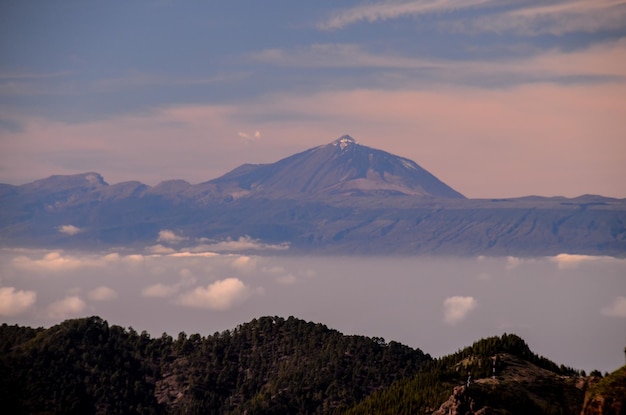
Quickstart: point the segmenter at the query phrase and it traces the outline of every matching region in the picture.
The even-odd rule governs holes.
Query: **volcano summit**
[[[332,194],[352,195],[357,194],[397,194],[451,198],[465,198],[461,194],[442,182],[413,161],[383,151],[360,145],[350,135],[345,135],[329,144],[319,146],[291,156],[272,164],[256,165],[246,164],[211,182],[219,186],[223,189],[247,191],[254,194],[260,193],[264,196],[287,196],[302,193],[313,195]]]
[[[244,238],[263,242],[258,246],[290,246],[289,252],[310,253],[373,254],[536,255],[577,254],[626,256],[626,200],[587,195],[569,199],[560,197],[529,197],[502,199],[468,199],[411,160],[359,144],[350,136],[345,135],[330,143],[309,149],[269,164],[245,164],[218,178],[193,185],[183,180],[169,180],[152,187],[136,181],[108,185],[99,174],[93,172],[67,176],[55,176],[18,186],[0,184],[0,246],[61,248],[66,247],[149,246],[156,243],[162,231],[181,236],[165,241],[170,251],[194,248],[188,245]]]

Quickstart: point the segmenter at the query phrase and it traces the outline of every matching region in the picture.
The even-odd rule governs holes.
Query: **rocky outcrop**
[[[475,400],[466,393],[467,386],[459,386],[454,388],[453,393],[448,400],[441,405],[439,409],[435,411],[432,415],[490,415],[495,413],[492,408],[485,406],[478,408]]]
[[[602,379],[589,389],[586,394],[581,415],[622,415],[626,414],[626,365]]]
[[[555,413],[573,415],[579,415],[583,402],[584,390],[587,384],[584,378],[577,375],[561,375],[514,356],[506,354],[501,354],[497,376],[477,379],[465,385],[455,387],[451,396],[432,415],[480,415],[503,414],[517,415],[534,414],[551,414]]]

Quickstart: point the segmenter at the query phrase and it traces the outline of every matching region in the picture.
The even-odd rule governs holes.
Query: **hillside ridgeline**
[[[0,330],[0,405],[11,414],[397,414],[619,414],[624,406],[624,368],[603,379],[598,372],[588,376],[534,354],[520,337],[510,334],[484,339],[454,354],[438,359],[393,341],[387,343],[383,338],[344,335],[323,325],[293,318],[262,317],[227,331],[206,336],[181,332],[176,339],[164,333],[158,338],[108,323],[97,316],[67,321],[48,329],[1,325]]]

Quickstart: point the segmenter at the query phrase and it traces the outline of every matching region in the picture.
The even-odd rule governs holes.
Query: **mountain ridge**
[[[156,241],[162,229],[183,233],[190,241],[200,239],[216,241],[246,237],[271,243],[289,243],[289,253],[377,254],[512,255],[521,256],[574,254],[626,256],[626,200],[584,194],[576,198],[526,196],[520,198],[468,199],[410,160],[361,145],[347,135],[333,142],[304,151],[270,164],[243,165],[218,178],[196,184],[180,180],[166,180],[152,187],[134,180],[110,185],[98,173],[92,172],[66,176],[57,175],[19,186],[0,185],[0,246],[13,246],[59,248],[83,247],[91,244],[101,246],[148,246]],[[70,224],[76,232],[63,233]]]
[[[529,414],[612,414],[624,407],[623,382],[626,366],[603,379],[600,373],[586,374],[535,355],[521,338],[513,334],[484,338],[455,353],[435,359],[421,351],[383,338],[343,334],[322,324],[289,317],[268,316],[256,318],[232,329],[208,335],[179,333],[176,339],[164,332],[160,337],[114,325],[96,316],[68,320],[46,329],[0,325],[0,402],[10,413],[53,413],[238,414],[252,413],[331,414]]]

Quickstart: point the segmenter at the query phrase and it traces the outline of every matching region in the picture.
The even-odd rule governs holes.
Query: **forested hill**
[[[577,415],[581,412],[586,388],[589,381],[583,374],[571,368],[560,366],[545,358],[535,355],[520,336],[504,334],[503,336],[483,339],[456,353],[427,363],[414,377],[397,382],[390,387],[373,394],[348,412],[348,414],[429,414],[446,415],[450,413],[459,414],[568,414]]]
[[[382,339],[359,336],[346,336],[321,324],[310,323],[294,318],[262,317],[228,331],[207,336],[179,334],[176,339],[167,335],[157,338],[109,324],[96,317],[68,321],[45,330],[3,325],[0,330],[0,406],[9,413],[118,414],[136,413],[155,414],[299,414],[330,413],[353,405],[375,390],[388,386],[393,382],[416,373],[423,364],[431,360],[428,355],[395,342],[385,343]]]
[[[323,325],[293,318],[263,317],[224,332],[206,336],[181,333],[175,338],[165,334],[158,338],[107,323],[98,316],[67,321],[47,329],[2,325],[0,329],[0,406],[5,413],[20,414],[407,414],[581,414],[586,390],[585,414],[600,414],[609,412],[587,411],[610,399],[610,410],[623,408],[623,391],[615,389],[623,375],[607,377],[605,382],[597,372],[589,376],[535,355],[521,338],[512,334],[484,339],[450,356],[434,359],[420,351],[382,338],[344,335]]]

